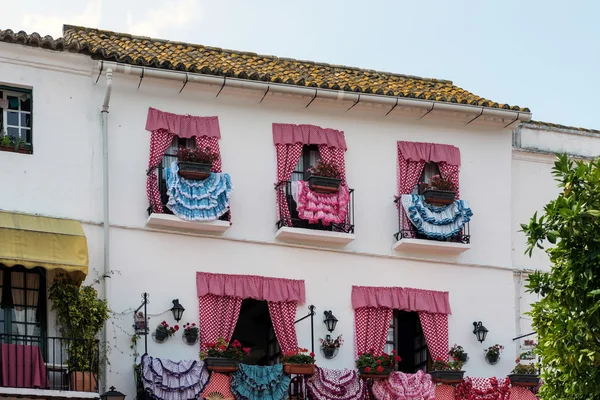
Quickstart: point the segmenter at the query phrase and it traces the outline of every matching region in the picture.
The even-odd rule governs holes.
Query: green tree
[[[541,299],[533,305],[531,313],[534,328],[538,334],[539,344],[537,351],[541,359],[543,384],[541,394],[543,400],[600,400],[600,161],[584,162],[574,162],[565,155],[560,155],[553,168],[553,173],[562,191],[557,198],[546,205],[542,216],[534,215],[528,224],[522,226],[528,241],[527,251],[530,256],[535,247],[542,249],[546,243],[552,244],[545,250],[553,264],[550,273],[537,271],[529,276],[527,290],[541,295]]]

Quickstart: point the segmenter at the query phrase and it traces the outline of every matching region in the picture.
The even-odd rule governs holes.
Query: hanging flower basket
[[[512,386],[527,387],[534,387],[539,385],[540,379],[538,375],[526,374],[509,374],[508,377],[510,380]]]
[[[298,375],[313,375],[315,368],[315,364],[291,364],[287,363],[282,365],[285,373],[291,375],[293,374]]]
[[[229,373],[234,372],[238,370],[239,361],[231,359],[223,358],[209,357],[204,360],[209,371],[224,373]]]
[[[179,161],[179,175],[184,178],[188,179],[203,180],[210,176],[212,164],[191,162],[184,161]]]
[[[321,347],[320,351],[322,356],[327,359],[331,359],[335,357],[338,354],[339,348],[335,348],[329,347],[327,348]]]
[[[499,361],[500,357],[499,355],[487,354],[486,353],[485,359],[488,364],[493,365],[497,364]]]
[[[431,371],[430,374],[433,381],[437,383],[450,384],[460,383],[462,381],[465,371],[443,370],[439,370],[435,371]]]

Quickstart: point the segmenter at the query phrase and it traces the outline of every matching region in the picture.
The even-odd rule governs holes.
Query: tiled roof
[[[544,129],[548,129],[574,131],[600,135],[600,130],[576,127],[559,124],[540,121],[535,121],[534,120],[527,122],[520,124],[526,127],[535,127]]]
[[[530,112],[529,109],[497,103],[478,96],[454,85],[451,81],[423,78],[364,69],[261,55],[186,43],[176,42],[88,28],[64,25],[64,38],[69,43],[78,43],[80,51],[100,59],[115,61],[129,64],[254,80],[259,80],[301,86],[414,98]]]
[[[30,35],[23,31],[16,33],[9,29],[4,30],[0,29],[0,42],[14,43],[29,46],[61,51],[66,50],[77,50],[77,43],[70,46],[66,44],[63,38],[54,39],[48,35],[43,37],[37,33],[33,33]]]
[[[528,108],[498,103],[478,96],[463,89],[446,80],[431,79],[358,68],[269,56],[186,43],[136,36],[128,34],[75,26],[65,25],[63,29],[64,38],[54,40],[49,35],[43,38],[36,33],[28,35],[24,32],[14,33],[10,30],[0,30],[0,41],[22,44],[56,50],[66,50],[89,55],[96,59],[106,60],[135,65],[252,80],[256,80],[308,87],[315,87],[356,92],[456,103],[529,112]]]

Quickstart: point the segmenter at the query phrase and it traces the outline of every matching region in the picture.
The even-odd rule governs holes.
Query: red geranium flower
[[[392,352],[391,353],[395,355],[397,353],[396,350],[392,350]]]
[[[394,356],[394,361],[398,362],[402,360],[401,359],[400,356],[396,356],[398,355]]]
[[[377,372],[381,373],[383,371],[383,367],[382,366],[378,366],[377,368]]]
[[[177,325],[175,325],[174,328],[177,332],[179,330],[179,326]]]
[[[312,353],[311,351],[310,356],[314,358],[315,357],[315,353],[313,351]]]
[[[364,367],[366,368],[364,369],[366,373],[370,373],[371,372],[371,368],[367,366],[368,367]]]
[[[222,350],[226,350],[227,348],[227,346],[225,345],[221,345],[218,347]]]
[[[379,359],[375,362],[377,362],[377,364],[381,364],[383,362]]]
[[[251,350],[250,348],[243,348],[243,351],[247,354],[249,354]]]

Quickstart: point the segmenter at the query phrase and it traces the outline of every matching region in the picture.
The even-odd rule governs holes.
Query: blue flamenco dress
[[[228,211],[230,198],[233,188],[229,174],[223,173],[211,173],[209,177],[204,180],[200,180],[188,179],[180,177],[178,173],[179,169],[177,160],[172,163],[170,168],[165,169],[166,173],[167,191],[169,199],[166,205],[175,215],[182,219],[190,221],[209,221],[216,220]]]

